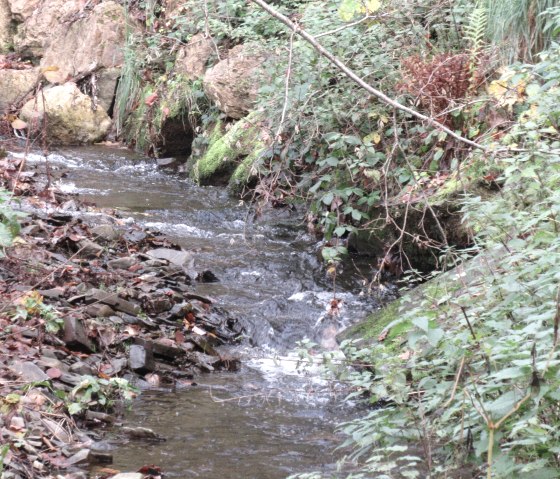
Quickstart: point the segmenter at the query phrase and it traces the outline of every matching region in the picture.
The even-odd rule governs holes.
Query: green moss
[[[264,149],[264,144],[260,137],[259,121],[258,114],[253,112],[233,125],[225,134],[221,125],[216,125],[212,132],[207,151],[194,165],[191,171],[191,176],[197,183],[205,183],[220,174],[230,175],[229,184],[237,188],[249,178],[253,162],[257,160]],[[240,157],[244,157],[243,162],[237,163]]]
[[[259,149],[257,144],[254,150],[238,165],[231,177],[229,183],[230,188],[234,191],[238,191],[249,182],[249,181],[256,173],[253,165],[259,160],[266,149],[264,145]]]

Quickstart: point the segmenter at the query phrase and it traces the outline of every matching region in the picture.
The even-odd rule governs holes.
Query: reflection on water
[[[335,458],[334,449],[338,439],[333,432],[335,416],[327,407],[318,407],[314,401],[283,401],[281,391],[262,389],[258,373],[247,369],[239,373],[219,373],[202,377],[200,385],[174,392],[146,391],[126,417],[127,424],[151,428],[168,440],[164,443],[131,442],[116,451],[114,467],[124,470],[136,469],[145,464],[157,464],[163,467],[168,477],[219,479],[282,479],[295,472],[318,470],[327,471],[334,469]]]

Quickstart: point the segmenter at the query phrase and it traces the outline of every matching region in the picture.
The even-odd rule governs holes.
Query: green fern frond
[[[484,6],[478,4],[469,17],[469,23],[464,28],[465,38],[468,43],[471,56],[472,57],[476,56],[480,51],[484,45],[488,19],[488,9]]]

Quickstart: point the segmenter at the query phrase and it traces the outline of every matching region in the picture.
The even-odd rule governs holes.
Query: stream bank
[[[333,433],[336,411],[328,412],[329,385],[310,380],[296,371],[297,356],[282,355],[306,337],[332,346],[335,333],[376,303],[353,294],[364,279],[364,273],[353,267],[339,277],[337,298],[341,300],[339,315],[329,314],[333,280],[322,271],[312,238],[302,235],[298,217],[292,214],[272,215],[260,222],[250,222],[247,207],[232,199],[221,188],[200,188],[181,176],[157,169],[155,161],[136,158],[124,149],[84,148],[43,155],[25,154],[28,172],[22,176],[32,185],[41,177],[40,186],[18,187],[31,197],[32,210],[41,228],[23,229],[23,241],[33,243],[30,231],[49,246],[48,234],[54,235],[55,255],[67,254],[71,265],[57,283],[41,289],[40,305],[62,307],[65,316],[77,307],[89,315],[87,340],[98,344],[93,348],[79,343],[79,367],[74,365],[75,355],[58,359],[56,369],[86,370],[93,378],[82,392],[97,382],[126,375],[134,360],[134,370],[141,375],[135,384],[156,389],[142,396],[125,417],[126,427],[147,426],[168,442],[133,441],[122,451],[111,442],[105,444],[117,467],[132,471],[145,464],[146,446],[155,462],[166,459],[164,469],[173,477],[181,477],[185,467],[180,449],[189,427],[196,429],[187,434],[195,449],[212,452],[213,474],[223,475],[234,454],[239,458],[239,471],[245,478],[251,469],[270,466],[274,478],[320,465],[326,470],[334,468],[335,456],[320,459],[326,449],[335,447],[336,439]],[[197,373],[221,368],[238,369],[238,357],[243,361],[240,371],[201,378]],[[237,423],[235,430],[219,435],[213,425],[204,423],[212,417],[216,424]],[[237,339],[252,347],[221,349],[219,344]],[[81,210],[71,192],[87,203],[94,199],[100,207]],[[47,166],[59,192],[49,188],[41,174]],[[88,258],[80,257],[80,242],[90,237]],[[17,173],[20,159],[12,158],[7,172]],[[119,236],[105,243],[99,240],[102,231]],[[253,444],[260,444],[268,453],[249,454]],[[169,251],[174,251],[181,257],[180,266],[170,261]],[[119,291],[117,303],[105,295],[107,290]],[[46,190],[56,201],[56,207],[40,195]],[[27,362],[45,360],[32,351]],[[82,383],[65,385],[70,393]],[[132,343],[127,351],[112,347]],[[193,464],[196,474],[210,474]],[[245,444],[235,444],[240,437],[250,438]],[[189,306],[178,300],[178,296],[187,297]],[[120,372],[113,371],[112,362],[121,366]],[[125,269],[112,270],[115,261]],[[150,365],[150,349],[157,363]],[[275,450],[274,467],[268,464]],[[172,241],[189,249],[181,251]],[[13,255],[24,246],[16,244]],[[141,289],[140,293],[130,295],[130,290]],[[113,332],[117,316],[120,327]],[[123,442],[120,427],[115,432]],[[161,250],[156,259],[152,250]],[[113,216],[115,207],[121,218]]]

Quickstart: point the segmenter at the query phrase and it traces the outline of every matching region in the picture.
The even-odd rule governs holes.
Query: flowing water
[[[341,419],[341,403],[327,383],[321,380],[316,371],[304,374],[296,368],[298,358],[290,351],[300,339],[308,338],[318,343],[332,346],[334,333],[362,317],[376,306],[356,294],[367,273],[367,264],[349,263],[337,280],[337,298],[343,299],[340,314],[333,316],[328,310],[333,294],[333,280],[327,277],[320,263],[315,240],[308,236],[298,214],[288,209],[272,212],[257,220],[247,205],[229,196],[223,188],[197,186],[178,174],[157,169],[154,161],[137,157],[126,150],[94,147],[64,150],[46,157],[51,169],[61,168],[68,172],[58,185],[65,191],[78,193],[82,199],[93,201],[99,206],[114,208],[149,227],[161,230],[186,249],[195,252],[196,270],[211,270],[221,281],[197,285],[197,292],[215,298],[217,303],[245,322],[253,347],[242,350],[243,366],[239,372],[210,374],[197,379],[198,384],[173,391],[151,390],[143,393],[125,418],[127,424],[151,428],[168,439],[161,443],[130,442],[115,449],[113,466],[123,470],[135,470],[145,464],[159,464],[170,477],[199,477],[207,479],[279,479],[296,472],[333,470],[336,459],[334,448],[339,441],[334,432],[335,423]],[[45,162],[45,157],[30,155],[28,161]]]

